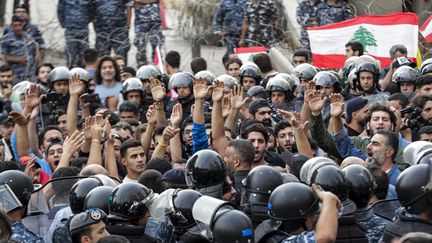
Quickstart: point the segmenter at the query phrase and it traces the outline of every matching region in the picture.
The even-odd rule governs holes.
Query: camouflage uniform
[[[21,222],[15,221],[11,221],[12,235],[11,240],[14,240],[21,243],[44,243],[43,239],[27,229]]]
[[[133,1],[129,0],[95,0],[94,2],[95,14],[94,27],[96,34],[96,48],[99,52],[100,56],[109,55],[113,47],[115,54],[123,56],[127,61],[127,54],[130,48],[129,37],[128,38],[129,33],[126,13],[126,9],[133,6]]]
[[[297,8],[296,15],[296,19],[298,23],[301,27],[300,46],[300,48],[306,50],[310,51],[310,44],[307,32],[307,27],[313,25],[311,26],[316,25],[316,20],[314,21],[310,21],[310,18],[316,18],[317,14],[317,8],[320,1],[318,0],[313,3],[312,4],[310,0],[306,0],[299,4]]]
[[[158,1],[157,3],[141,4],[135,2],[135,31],[136,35],[135,37],[134,44],[137,48],[136,60],[138,65],[138,67],[144,65],[148,65],[146,50],[147,43],[149,40],[152,48],[152,57],[154,58],[156,47],[162,45],[164,41],[164,37],[162,31],[162,22],[160,14],[160,7]]]
[[[277,10],[275,4],[273,0],[260,0],[258,5],[254,5],[253,1],[247,2],[245,6],[245,19],[248,21],[249,25],[247,32],[247,40],[251,46],[262,45],[268,48],[273,43],[274,39],[273,20],[277,19]]]
[[[334,23],[342,21],[353,18],[353,14],[349,8],[346,2],[340,0],[333,5],[328,5],[326,1],[323,2],[318,5],[317,14],[317,22],[318,26],[320,26]]]
[[[91,0],[59,0],[57,8],[57,13],[60,24],[65,30],[65,34],[66,44],[65,51],[67,58],[67,64],[69,68],[77,66],[84,67],[83,58],[85,49],[89,48],[88,32],[88,25],[92,18]]]
[[[214,30],[216,34],[223,33],[224,35],[224,42],[226,46],[228,51],[233,51],[235,47],[237,47],[239,43],[240,37],[244,16],[244,12],[245,6],[248,0],[223,0],[217,10],[214,20]]]
[[[32,24],[28,21],[27,21],[23,28],[24,31],[31,36],[37,42],[38,46],[37,46],[39,50],[43,50],[47,48],[46,47],[45,42],[39,29],[37,26]],[[8,26],[5,30],[3,34],[4,35],[8,34],[12,32],[13,32],[11,26]]]
[[[52,243],[72,243],[72,241],[70,238],[68,226],[64,224],[62,224],[55,229],[52,236]]]
[[[13,70],[15,75],[15,79],[13,82],[14,85],[23,80],[28,79],[32,79],[34,75],[36,67],[36,63],[37,45],[36,41],[30,35],[25,32],[21,35],[17,35],[12,31],[3,37],[0,50],[1,54],[5,55],[14,56],[26,56],[27,64],[12,63],[11,66]]]
[[[296,235],[293,235],[282,241],[282,243],[309,243],[316,242],[315,233],[314,231],[305,231],[300,234]]]
[[[391,221],[384,218],[378,216],[373,213],[373,210],[370,206],[370,208],[363,211],[357,211],[355,214],[356,219],[361,226],[366,230],[366,234],[368,239],[370,243],[375,243],[380,242],[380,240],[383,235],[386,225],[391,222]]]
[[[175,243],[176,241],[176,237],[174,233],[174,228],[167,217],[166,217],[162,219],[158,219],[151,217],[150,217],[146,225],[145,232],[148,235],[157,240],[157,242],[166,243]]]

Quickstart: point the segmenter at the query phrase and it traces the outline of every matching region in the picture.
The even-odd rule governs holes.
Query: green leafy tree
[[[367,52],[366,48],[368,47],[366,46],[377,46],[377,44],[373,34],[368,30],[362,26],[360,26],[353,35],[352,40],[360,42],[363,46],[365,50],[365,52]]]

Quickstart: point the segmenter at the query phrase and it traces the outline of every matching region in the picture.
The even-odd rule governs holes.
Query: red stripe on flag
[[[154,66],[158,66],[159,62],[159,54],[157,50],[156,49],[156,53],[155,53],[153,62]]]
[[[167,27],[165,15],[164,4],[164,0],[159,0],[160,8],[160,14],[162,23],[162,27],[163,29],[167,29]]]
[[[325,69],[336,68],[342,68],[344,65],[346,59],[345,55],[336,55],[338,54],[328,55],[312,54],[313,64],[315,66],[319,68]],[[380,61],[381,67],[382,68],[387,66],[391,64],[391,59],[387,57],[381,57],[373,56],[375,59]],[[414,58],[409,58],[414,62],[417,60]]]
[[[316,27],[309,27],[308,30],[318,30],[333,29],[352,26],[353,25],[363,24],[380,25],[390,25],[405,24],[418,25],[418,17],[413,13],[394,13],[396,14],[382,15],[365,15],[361,16],[351,19],[332,24]]]
[[[428,25],[429,25],[432,20],[432,16],[431,16],[424,22],[425,23],[421,26],[420,31],[424,31]]]
[[[432,41],[432,33],[424,37],[427,42],[431,43]]]
[[[236,54],[249,53],[263,52],[267,52],[267,49],[263,46],[254,46],[250,47],[245,47],[235,48],[235,50]]]

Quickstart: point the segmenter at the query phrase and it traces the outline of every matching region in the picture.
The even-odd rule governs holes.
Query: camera
[[[413,130],[416,129],[420,129],[422,125],[423,124],[421,115],[422,109],[417,107],[408,107],[404,109],[403,109],[400,111],[401,117],[407,119],[407,124],[401,129],[408,128],[409,128]]]

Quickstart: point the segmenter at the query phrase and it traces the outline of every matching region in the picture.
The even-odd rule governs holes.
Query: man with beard
[[[119,99],[119,95],[122,90],[122,86],[120,82],[120,72],[118,66],[114,60],[114,59],[109,56],[105,56],[100,59],[95,72],[95,80],[97,84],[95,88],[95,93],[98,94],[103,106],[113,106],[110,108],[116,107]]]
[[[41,89],[46,92],[50,89],[49,84],[48,76],[50,72],[54,69],[54,66],[50,63],[45,63],[37,67],[36,72],[36,78],[37,78],[36,82],[39,84]]]
[[[279,152],[283,152],[287,151],[292,152],[293,147],[295,139],[294,133],[294,129],[291,126],[287,121],[281,121],[275,125],[274,132],[275,138],[276,136],[277,149]]]
[[[367,147],[367,156],[368,154],[367,162],[375,166],[377,166],[387,173],[390,179],[390,184],[395,185],[397,178],[400,174],[400,170],[399,170],[394,162],[394,160],[398,151],[398,137],[392,132],[388,130],[378,130],[375,135],[371,138],[370,142]]]
[[[349,136],[358,136],[364,131],[365,125],[365,118],[367,114],[368,110],[368,100],[367,100],[362,97],[356,97],[352,99],[351,99],[346,102],[346,111],[345,115],[346,119],[345,118],[346,123],[344,125],[347,130]]]
[[[265,153],[269,137],[269,136],[265,127],[261,124],[257,123],[258,124],[253,124],[249,126],[243,131],[242,136],[243,139],[247,139],[250,143],[251,142],[255,150],[255,154],[253,162],[251,166],[251,169],[257,166],[262,165],[267,165],[267,163],[264,158]]]
[[[417,125],[415,127],[411,127],[412,131],[412,135],[413,141],[419,140],[418,139],[418,131],[421,127],[425,126],[432,125],[432,95],[420,95],[416,97],[415,97],[412,103],[412,107],[416,108],[415,109],[420,111],[419,115],[418,113],[418,118],[414,116],[412,119],[416,119],[417,121],[418,122],[413,121],[413,123]]]
[[[252,114],[254,119],[255,119],[262,123],[265,127],[272,127],[272,123],[271,114],[272,113],[271,108],[269,103],[264,99],[259,98],[255,100],[250,103],[248,108],[250,113]]]

